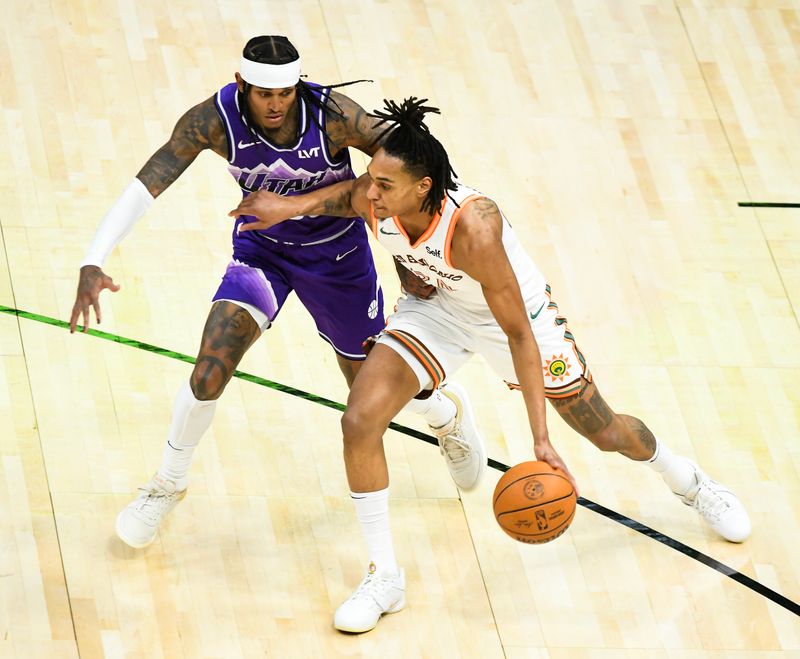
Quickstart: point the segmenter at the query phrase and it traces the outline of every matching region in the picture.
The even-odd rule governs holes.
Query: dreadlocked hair
[[[428,99],[419,99],[412,97],[406,99],[399,105],[393,101],[384,98],[384,108],[369,115],[380,120],[375,127],[388,124],[375,141],[376,144],[384,138],[380,145],[386,153],[403,161],[407,170],[413,175],[421,178],[428,176],[432,181],[431,188],[421,204],[420,211],[433,215],[438,211],[444,197],[458,188],[455,182],[456,174],[450,164],[448,156],[443,146],[431,133],[424,120],[426,114],[440,114],[440,109],[424,105]]]
[[[260,36],[249,39],[243,50],[243,55],[246,59],[260,63],[275,64],[286,64],[299,59],[299,53],[287,37],[278,35]],[[323,102],[324,89],[329,90],[362,82],[373,82],[369,80],[357,80],[331,85],[324,85],[318,88],[312,87],[300,79],[295,87],[298,96],[301,101],[306,103],[311,110],[309,114],[313,123],[323,134],[327,139],[331,139],[317,118],[319,110],[336,115],[340,119],[344,119],[344,112],[336,101],[328,94]],[[257,135],[258,125],[254,120],[247,99],[252,85],[244,81],[244,92],[238,92],[239,100],[239,107],[246,124],[252,133]],[[305,131],[300,136],[305,133],[311,125],[307,124]]]

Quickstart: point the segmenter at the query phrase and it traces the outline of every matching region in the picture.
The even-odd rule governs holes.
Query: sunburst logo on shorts
[[[569,370],[569,359],[562,354],[551,359],[547,360],[543,368],[544,372],[550,376],[554,380],[563,381]]]

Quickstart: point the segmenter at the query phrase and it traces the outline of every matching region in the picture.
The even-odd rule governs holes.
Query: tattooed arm
[[[326,116],[326,128],[329,139],[330,151],[335,157],[343,148],[354,147],[371,156],[377,151],[380,146],[378,138],[385,127],[375,128],[379,120],[368,115],[362,107],[350,98],[332,90],[329,105],[329,110]],[[340,111],[341,115],[334,111]]]
[[[134,226],[157,196],[173,183],[203,149],[210,149],[226,158],[227,148],[225,131],[212,97],[192,108],[179,119],[168,142],[154,153],[102,220],[81,266],[76,297],[70,320],[70,331],[75,331],[79,317],[83,317],[84,332],[89,326],[89,307],[94,309],[97,322],[102,321],[99,301],[100,294],[105,288],[114,292],[120,289],[102,269],[106,257]]]
[[[227,139],[222,121],[216,109],[213,96],[188,110],[178,121],[169,140],[154,153],[138,173],[137,178],[143,183],[154,198],[158,196],[180,176],[203,150],[210,149],[227,159]]]
[[[576,487],[575,480],[550,442],[546,421],[545,395],[540,352],[533,333],[517,279],[502,243],[502,217],[496,204],[488,198],[481,198],[464,207],[452,238],[451,255],[453,265],[480,283],[487,303],[495,319],[507,337],[514,367],[523,394],[533,438],[534,451],[536,458],[564,471]]]
[[[344,181],[306,193],[293,196],[283,196],[263,190],[255,191],[243,199],[236,208],[229,212],[229,216],[236,217],[246,215],[256,217],[257,221],[240,225],[239,231],[267,229],[290,218],[302,215],[331,215],[341,217],[369,217],[369,203],[366,192],[370,184],[369,174],[365,174],[357,179]]]

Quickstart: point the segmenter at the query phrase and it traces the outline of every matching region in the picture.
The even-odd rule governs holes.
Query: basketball
[[[572,484],[563,472],[542,461],[527,461],[511,467],[499,480],[494,491],[493,502],[494,515],[499,525],[509,536],[522,543],[537,544],[549,542],[564,533],[574,518],[577,500]]]

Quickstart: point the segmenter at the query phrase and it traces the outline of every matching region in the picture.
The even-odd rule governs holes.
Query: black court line
[[[800,208],[800,203],[766,202],[738,202],[738,207],[759,208]]]
[[[768,587],[707,555],[620,513],[614,511],[584,497],[578,497],[578,504],[592,511],[661,543],[721,573],[800,617],[800,605]],[[285,393],[341,411],[345,408],[343,404],[279,383],[248,373],[236,370],[234,377]],[[196,358],[150,344],[94,329],[87,329],[86,334],[182,361],[194,364]],[[69,323],[53,318],[0,305],[0,312],[21,318],[68,329]],[[390,429],[438,447],[437,440],[428,434],[391,422]],[[510,466],[490,458],[487,465],[501,472],[507,471]]]

